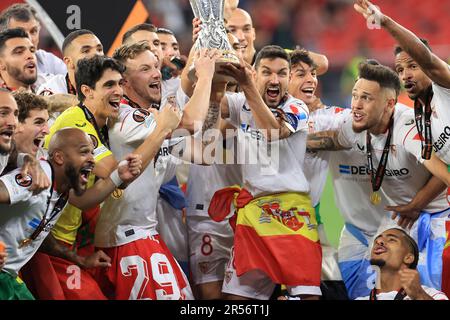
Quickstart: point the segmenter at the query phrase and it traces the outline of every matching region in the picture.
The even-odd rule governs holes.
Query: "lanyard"
[[[406,294],[405,290],[402,287],[397,293],[394,299],[395,300],[404,300],[407,295]],[[375,288],[371,290],[370,295],[370,301],[374,301],[378,300],[377,297],[376,293],[376,289]]]
[[[371,136],[368,129],[366,136],[366,142],[368,165],[371,176],[372,189],[374,192],[379,190],[381,186],[384,176],[390,148],[390,143],[392,135],[393,117],[392,117],[389,124],[388,135],[386,141],[380,161],[375,175],[373,164],[372,155]]]
[[[72,84],[69,79],[69,77],[68,72],[65,77],[66,83],[68,94],[75,95],[77,95],[77,93],[76,89]]]
[[[62,210],[66,204],[68,200],[69,194],[68,192],[62,193],[56,202],[55,205],[50,213],[48,219],[47,216],[50,206],[53,193],[55,186],[55,182],[54,171],[52,166],[50,163],[51,170],[52,186],[51,184],[50,194],[47,199],[47,206],[44,214],[38,226],[29,238],[30,241],[34,241],[39,235],[47,226]]]
[[[109,141],[108,129],[105,125],[102,129],[99,129],[94,116],[84,104],[80,103],[79,107],[83,110],[84,113],[86,118],[94,127],[97,133],[100,138],[102,144],[106,146],[110,150]]]
[[[422,158],[428,160],[431,158],[432,150],[432,144],[431,121],[431,113],[432,115],[431,102],[433,96],[432,85],[427,90],[425,96],[425,119],[422,123],[423,113],[424,113],[422,105],[419,98],[415,99],[414,106],[416,125],[419,135],[421,139],[422,151]],[[423,136],[424,127],[423,127],[425,123],[425,131]],[[425,141],[424,145],[423,137]]]

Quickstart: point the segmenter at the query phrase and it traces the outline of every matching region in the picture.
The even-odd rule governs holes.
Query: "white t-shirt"
[[[333,151],[320,151],[316,152],[307,152],[306,154],[304,166],[305,168],[304,172],[307,179],[310,184],[311,189],[310,193],[312,204],[315,207],[320,201],[321,196],[326,183],[330,156],[332,155]],[[319,109],[311,113],[309,119],[309,133],[332,130],[337,130],[344,119],[344,116],[350,113],[351,109],[345,109],[337,107],[324,107],[326,108]]]
[[[67,68],[64,62],[59,58],[53,54],[49,52],[40,49],[36,51],[37,65],[37,69],[39,73],[48,74],[54,74],[52,75],[60,74],[65,75],[67,72]]]
[[[448,298],[444,293],[437,290],[433,288],[422,286],[423,290],[431,297],[435,300],[448,300]],[[390,292],[386,292],[378,293],[377,296],[377,300],[394,300],[396,296],[399,293],[396,291],[392,291]],[[365,296],[367,297],[361,297],[355,299],[357,300],[370,300],[370,296]],[[405,296],[404,300],[412,300],[409,296]]]
[[[450,166],[450,89],[442,87],[434,83],[432,84],[433,94],[433,98],[431,102],[432,113],[431,120],[431,127],[434,153],[444,162]]]
[[[37,89],[36,94],[46,96],[56,94],[68,94],[68,91],[66,79],[66,74],[57,74],[52,76],[44,83]]]
[[[414,113],[412,109],[400,104],[396,104],[394,112],[394,123],[392,131],[391,146],[387,162],[385,174],[381,188],[390,200],[390,205],[399,205],[409,203],[420,189],[427,183],[431,176],[430,172],[422,165],[423,161],[421,157],[420,138],[417,131],[414,120]],[[365,156],[367,166],[366,131],[359,133],[355,133],[352,128],[352,117],[348,116],[341,127],[338,138],[339,142],[342,146],[351,147]],[[387,137],[387,133],[375,136],[371,135],[372,150],[374,170],[377,168],[379,163]],[[439,196],[428,204],[423,210],[432,213],[441,211],[448,208],[448,204],[446,198],[446,192],[442,192]]]
[[[136,180],[125,189],[119,198],[115,192],[106,199],[97,222],[95,234],[95,246],[100,247],[114,247],[134,241],[150,234],[156,234],[156,213],[155,215],[157,193],[159,186],[156,177],[153,160]],[[155,130],[156,122],[152,114],[142,109],[136,109],[121,103],[119,119],[109,130],[110,148],[117,160],[122,159],[141,145],[146,138]]]
[[[243,92],[236,94],[227,94],[231,124],[238,128],[238,160],[242,165],[243,185],[254,197],[284,192],[297,192],[310,193],[309,184],[304,174],[303,169],[306,147],[306,141],[308,130],[308,124],[309,112],[307,107],[302,101],[289,96],[278,108],[283,110],[291,127],[296,131],[287,138],[267,143],[262,133],[257,127]]]
[[[4,154],[0,154],[0,176],[1,174],[6,167],[8,162],[9,156],[9,154],[3,155]]]
[[[20,270],[36,252],[58,219],[61,214],[62,210],[53,218],[35,240],[25,247],[19,248],[20,241],[30,237],[39,224],[43,217],[45,212],[47,211],[47,218],[49,218],[60,195],[54,190],[49,204],[47,209],[47,201],[51,193],[51,187],[34,196],[28,189],[31,183],[31,178],[24,181],[20,179],[20,170],[17,169],[0,178],[7,189],[10,196],[10,201],[11,205],[0,204],[0,240],[5,243],[8,256],[6,263],[3,269],[14,276],[16,276]],[[51,167],[47,161],[40,161],[41,166],[51,182]]]

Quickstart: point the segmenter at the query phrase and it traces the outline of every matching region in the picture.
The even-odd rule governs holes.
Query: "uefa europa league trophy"
[[[201,30],[194,45],[195,51],[204,48],[221,50],[224,56],[216,61],[216,71],[212,82],[235,81],[231,78],[217,73],[217,71],[220,67],[221,64],[230,63],[239,64],[239,60],[228,40],[227,33],[224,24],[224,0],[190,0],[190,3],[195,16],[201,20]],[[195,70],[193,66],[189,73],[189,77],[193,80],[196,79],[195,74]]]

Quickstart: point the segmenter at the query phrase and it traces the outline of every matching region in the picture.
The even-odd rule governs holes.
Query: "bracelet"
[[[123,182],[119,176],[118,171],[117,169],[115,170],[110,174],[110,178],[116,187],[118,187],[123,184]]]

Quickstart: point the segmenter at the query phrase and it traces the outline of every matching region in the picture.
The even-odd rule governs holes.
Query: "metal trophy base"
[[[220,74],[218,72],[221,68],[221,66],[226,64],[231,63],[237,66],[240,66],[239,61],[236,56],[236,58],[233,57],[229,58],[221,58],[216,61],[215,66],[215,71],[214,76],[212,81],[213,83],[224,82],[230,82],[235,83],[236,81],[234,78],[226,75]],[[195,68],[193,64],[192,64],[190,68],[189,67],[188,77],[192,82],[196,82],[197,81],[197,77],[195,73]]]

